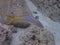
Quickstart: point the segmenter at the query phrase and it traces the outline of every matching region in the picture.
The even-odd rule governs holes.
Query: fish
[[[24,22],[24,21],[27,21],[27,20],[33,23],[33,24],[36,24],[37,26],[39,26],[39,27],[43,27],[42,23],[40,21],[31,16],[20,16],[20,17],[13,17],[13,18],[11,18],[9,16],[10,19],[9,22],[7,24],[11,24],[15,22],[18,20],[20,21],[20,26],[23,22],[25,23],[25,26],[27,26],[28,22]],[[21,24],[21,21],[23,21]],[[16,23],[15,23],[16,24]],[[18,24],[19,24],[19,23]],[[30,24],[29,24],[30,25]],[[23,25],[22,26],[23,26]]]

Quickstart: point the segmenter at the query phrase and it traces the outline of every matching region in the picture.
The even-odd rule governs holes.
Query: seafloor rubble
[[[37,27],[39,26],[32,24],[34,23],[30,23],[30,24],[31,25],[26,28],[19,29],[19,31],[15,28],[14,27],[9,25],[10,26],[3,24],[0,23],[0,45],[10,45],[11,44],[13,40],[13,36],[11,36],[15,33],[15,34],[19,32],[20,31],[25,30],[21,33],[20,34],[19,38],[16,39],[21,41],[19,41],[20,44],[18,45],[55,45],[55,42],[53,34],[51,32],[47,31],[47,29],[42,28],[44,27]],[[14,32],[15,31],[16,31],[18,32]],[[16,43],[18,43],[17,41]],[[19,35],[19,34],[18,33],[18,35]],[[15,37],[14,36],[14,38],[15,38]]]
[[[7,45],[8,44],[9,45],[10,44],[12,31],[9,27],[10,26],[5,25],[0,23],[0,45]]]
[[[42,13],[43,13],[43,15],[47,16],[52,20],[56,22],[60,22],[60,0],[31,0],[35,5],[36,6],[37,6],[39,11]]]
[[[25,29],[25,30],[21,36],[20,37],[20,41],[21,41],[23,42],[19,44],[21,45],[55,45],[54,37],[52,33],[48,31],[47,30],[47,29],[42,28],[32,24],[29,28]]]
[[[11,42],[13,37],[12,36],[13,33],[16,33],[16,28],[13,28],[15,27],[11,25],[7,25],[0,23],[0,45],[10,45]]]

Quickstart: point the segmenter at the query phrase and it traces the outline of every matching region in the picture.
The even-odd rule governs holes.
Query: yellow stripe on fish
[[[8,23],[6,24],[10,24],[15,23],[13,22],[19,20],[22,21],[27,20],[25,18],[17,17],[10,18],[9,16],[10,19]]]

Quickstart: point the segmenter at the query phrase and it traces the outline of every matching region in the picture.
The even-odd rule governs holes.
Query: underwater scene
[[[0,45],[60,45],[60,0],[0,0]]]

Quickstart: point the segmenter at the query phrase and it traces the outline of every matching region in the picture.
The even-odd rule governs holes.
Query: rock
[[[39,20],[39,16],[34,16],[36,17],[34,18]]]
[[[38,11],[39,9],[40,13],[41,13],[45,16],[48,17],[55,22],[56,22],[60,23],[60,0],[56,1],[58,0],[37,0],[39,1],[35,0],[31,0],[35,5],[37,8]]]
[[[54,37],[53,34],[46,29],[39,27],[35,25],[30,25],[32,26],[26,29],[25,30],[20,36],[20,41],[23,42],[19,44],[21,45],[55,45]]]
[[[37,12],[35,11],[32,13],[37,14]]]
[[[11,38],[12,30],[9,29],[9,26],[5,25],[0,23],[0,44],[3,45],[9,45],[11,41]]]

